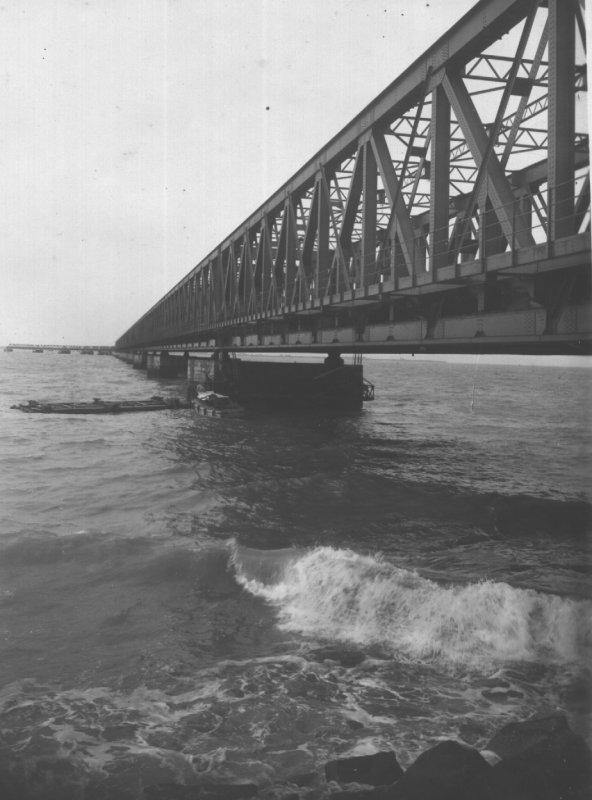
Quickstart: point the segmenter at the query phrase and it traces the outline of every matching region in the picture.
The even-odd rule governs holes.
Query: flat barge
[[[14,405],[10,407],[27,413],[46,414],[111,414],[188,408],[190,404],[178,398],[165,398],[158,396],[154,396],[146,400],[124,400],[112,401],[96,398],[91,402],[41,402],[34,400],[30,400],[25,404]]]

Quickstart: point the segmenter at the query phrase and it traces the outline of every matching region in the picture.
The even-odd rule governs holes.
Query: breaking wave
[[[279,610],[279,623],[284,630],[297,631],[310,636],[351,642],[361,646],[379,645],[392,654],[474,667],[517,661],[542,661],[548,663],[579,662],[592,646],[591,603],[514,587],[506,583],[487,581],[465,585],[442,585],[409,570],[399,568],[382,557],[362,555],[352,551],[323,547],[306,550],[257,551],[235,545],[232,558],[238,582],[252,594],[263,598]]]

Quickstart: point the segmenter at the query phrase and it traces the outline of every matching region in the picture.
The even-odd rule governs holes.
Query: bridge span
[[[179,350],[270,351],[550,353],[589,354],[592,350],[589,140],[586,124],[586,33],[584,0],[481,0],[389,86],[117,340],[116,350],[130,354]]]
[[[4,347],[4,351],[24,350],[38,352],[55,352],[69,354],[73,352],[77,352],[85,355],[97,353],[103,355],[110,355],[114,348],[110,346],[101,345],[97,346],[91,345],[75,345],[53,344],[33,344],[11,343]]]

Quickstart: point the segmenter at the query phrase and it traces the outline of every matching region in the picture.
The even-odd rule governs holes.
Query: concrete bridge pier
[[[192,395],[201,390],[211,390],[228,395],[243,405],[284,408],[361,408],[364,392],[363,368],[361,364],[346,365],[338,352],[332,350],[323,362],[308,363],[304,362],[242,360],[231,356],[226,352],[216,352],[212,356],[190,355],[187,369],[188,395]]]
[[[133,353],[133,360],[132,362],[134,369],[146,369],[147,365],[147,355],[144,351]]]
[[[149,378],[167,378],[171,379],[180,378],[184,378],[187,376],[188,354],[172,354],[166,351],[148,353],[146,366],[147,370],[147,374]]]

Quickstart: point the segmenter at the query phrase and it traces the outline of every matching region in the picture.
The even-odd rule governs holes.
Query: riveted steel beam
[[[549,170],[549,208],[551,213],[549,231],[549,239],[554,240],[572,233],[574,222],[574,154],[573,143],[575,131],[575,102],[573,88],[573,77],[575,69],[575,26],[574,5],[564,0],[549,0],[549,18],[550,26],[549,49],[550,72],[549,93],[549,143],[548,148]]]

